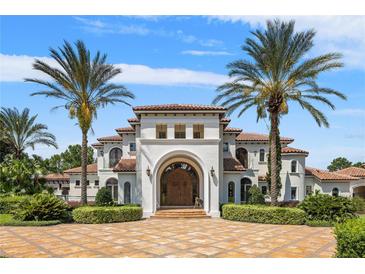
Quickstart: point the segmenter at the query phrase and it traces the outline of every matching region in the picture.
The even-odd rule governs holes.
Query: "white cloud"
[[[335,115],[342,116],[357,117],[361,117],[365,118],[365,109],[357,108],[347,108],[345,109],[339,109],[334,111],[333,114]]]
[[[296,22],[296,30],[307,30],[313,28],[317,31],[314,50],[316,54],[319,54],[330,51],[337,51],[344,54],[344,60],[346,67],[350,68],[365,69],[365,16],[215,16],[208,19],[209,20],[219,20],[225,22],[237,23],[235,22],[247,23],[253,28],[261,27],[264,26],[267,19],[272,19],[277,17],[285,20],[294,19]]]
[[[226,75],[205,71],[198,71],[181,68],[153,68],[145,65],[135,64],[115,64],[115,66],[120,67],[123,72],[115,77],[112,81],[123,83],[153,85],[191,85],[212,86],[216,86],[221,84],[228,80]],[[36,78],[47,79],[42,73],[32,69],[32,64],[35,58],[40,59],[54,66],[56,65],[55,61],[48,57],[35,57],[23,55],[10,55],[0,54],[0,82],[19,82],[24,80],[24,78]]]
[[[187,55],[200,56],[219,56],[232,55],[231,53],[224,51],[210,51],[192,50],[186,50],[181,52],[181,54]]]

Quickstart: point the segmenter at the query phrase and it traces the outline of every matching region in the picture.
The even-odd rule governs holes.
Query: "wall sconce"
[[[146,172],[147,176],[149,177],[151,175],[151,171],[148,165]]]
[[[213,165],[210,171],[211,176],[213,177],[215,173],[215,171],[213,167]]]
[[[104,151],[102,150],[101,149],[100,154],[103,158],[104,154]]]
[[[254,151],[254,155],[256,158],[257,152],[257,151]]]

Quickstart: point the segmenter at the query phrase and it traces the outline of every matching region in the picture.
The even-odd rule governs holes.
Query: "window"
[[[124,185],[124,204],[130,204],[131,202],[131,184],[128,182],[127,181]]]
[[[291,187],[291,200],[297,200],[297,187]]]
[[[186,128],[185,124],[175,124],[175,139],[182,139],[186,138]]]
[[[229,150],[229,144],[230,143],[226,142],[224,143],[223,144],[223,152],[228,152]]]
[[[332,196],[337,197],[339,196],[339,189],[337,188],[333,188],[332,191]]]
[[[202,124],[194,124],[193,127],[193,138],[196,139],[200,139],[204,138],[204,125]]]
[[[244,168],[248,168],[248,153],[246,149],[244,148],[238,148],[236,151],[236,157],[238,161],[242,164]]]
[[[89,185],[89,180],[87,180],[86,185],[89,186],[90,184]]]
[[[247,203],[249,198],[249,189],[251,188],[252,184],[251,180],[248,178],[245,178],[241,179],[240,191],[242,192],[240,193],[241,199],[241,203]]]
[[[95,180],[94,183],[95,186],[99,186],[99,180]]]
[[[129,147],[130,145],[130,152],[135,152],[136,150],[136,143],[132,142],[134,143],[130,143]]]
[[[76,186],[80,186],[80,180],[76,180],[75,183]]]
[[[110,151],[109,156],[109,167],[111,168],[113,167],[118,163],[122,156],[122,150],[119,148],[114,148]]]
[[[118,201],[118,181],[116,179],[112,178],[110,179],[108,179],[106,183],[106,187],[111,191],[112,195],[114,201]]]
[[[234,203],[235,201],[235,186],[234,182],[229,182],[228,185],[228,202],[230,203]]]
[[[267,193],[267,186],[261,186],[261,191],[263,195],[266,195]]]
[[[260,149],[259,160],[260,162],[264,162],[265,160],[265,150],[264,149]]]
[[[312,188],[312,186],[306,186],[306,196],[312,194],[313,193]]]
[[[165,124],[157,124],[156,127],[156,138],[159,139],[166,139],[167,137],[167,125]]]
[[[291,171],[292,173],[296,173],[297,171],[297,161],[295,160],[294,159],[291,163]]]

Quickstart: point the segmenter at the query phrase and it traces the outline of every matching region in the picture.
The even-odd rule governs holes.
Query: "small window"
[[[86,185],[89,186],[90,185],[89,180],[87,180]]]
[[[136,150],[136,143],[132,142],[134,143],[130,143],[130,152],[135,152]]]
[[[76,180],[75,183],[76,186],[80,186],[80,180]]]
[[[291,200],[297,200],[297,187],[291,187]]]
[[[224,143],[223,144],[223,152],[228,152],[229,150],[229,144],[230,143],[226,142]]]
[[[202,124],[194,124],[193,127],[193,138],[196,139],[200,139],[204,138],[204,125]]]
[[[265,150],[264,149],[260,149],[259,160],[260,162],[264,162],[265,160]]]
[[[131,202],[131,184],[128,182],[127,181],[124,185],[124,204],[130,204]]]
[[[94,183],[95,186],[99,186],[99,180],[95,180]]]
[[[337,197],[339,196],[339,189],[337,188],[333,188],[332,191],[332,196]]]
[[[297,161],[293,160],[291,163],[291,171],[292,173],[296,173],[297,171]]]
[[[235,187],[234,182],[229,182],[228,185],[228,202],[230,203],[234,203],[235,201],[235,196],[234,198],[235,194],[234,195],[235,191]]]
[[[120,160],[123,154],[122,150],[119,148],[113,148],[109,153],[109,167],[111,168],[115,166]]]
[[[313,193],[312,186],[306,186],[306,196],[312,194]]]
[[[185,139],[186,137],[186,128],[185,124],[175,124],[175,139]]]
[[[156,127],[156,138],[159,139],[166,139],[167,137],[167,125],[165,124],[157,124]]]
[[[267,193],[267,186],[261,186],[261,191],[263,195],[266,195]]]

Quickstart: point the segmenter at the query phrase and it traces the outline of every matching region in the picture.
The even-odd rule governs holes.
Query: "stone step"
[[[206,215],[205,211],[201,209],[161,209],[163,210],[158,210],[153,217],[156,218],[208,218],[211,216]]]
[[[184,215],[186,216],[178,215],[155,215],[150,217],[151,218],[157,219],[159,218],[163,219],[168,218],[211,218],[210,216],[206,215]]]

